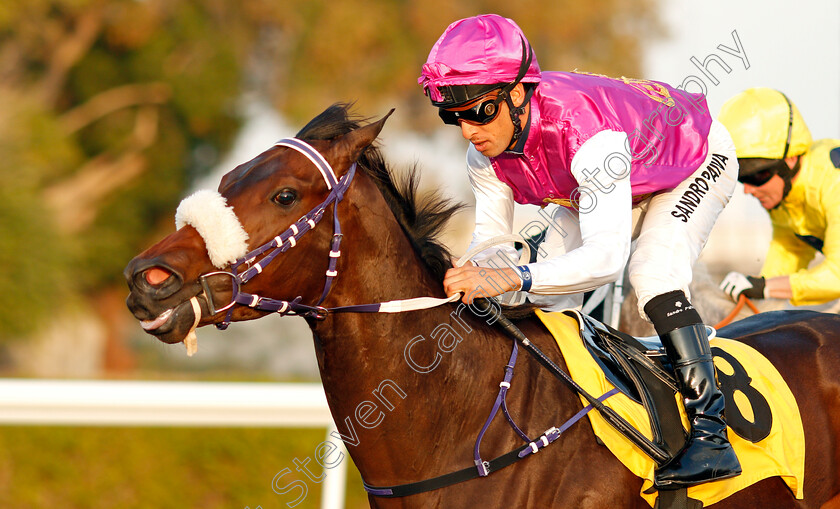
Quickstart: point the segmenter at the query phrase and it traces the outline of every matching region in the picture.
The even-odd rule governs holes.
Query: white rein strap
[[[195,196],[184,200],[176,214],[177,228],[190,223],[198,229],[209,249],[214,265],[218,267],[233,263],[234,268],[254,253],[259,254],[268,249],[278,250],[281,246],[269,243],[247,254],[247,236],[232,208],[228,207],[224,198],[216,192],[205,191],[209,196]],[[397,313],[431,308],[460,300],[460,292],[445,298],[422,297],[371,304],[342,306],[329,309],[316,305],[309,310],[328,312],[364,312]],[[320,153],[307,143],[295,138],[287,138],[278,141],[275,145],[290,148],[304,155],[317,167],[332,195],[340,184],[333,169]],[[531,248],[519,235],[509,234],[492,238],[476,246],[454,263],[459,268],[479,253],[489,248],[503,243],[520,242],[523,246],[523,259],[526,264],[530,257]],[[285,313],[293,303],[263,299],[251,294],[253,304],[243,303],[255,307],[258,303],[270,301],[273,308],[257,307],[261,309]],[[187,347],[190,354],[195,352],[195,329],[201,317],[200,310],[194,297],[192,304],[195,315],[195,322],[188,335]],[[219,237],[212,225],[226,220],[230,224],[222,230],[234,233],[235,241],[231,243],[226,237]],[[241,283],[245,283],[262,270],[262,265],[258,264],[236,277],[241,277]],[[202,221],[199,212],[206,210],[208,202],[212,204],[211,209],[216,212],[214,221]],[[328,282],[321,300],[326,296],[332,278],[338,274],[333,268],[327,272]],[[304,232],[298,232],[293,224],[294,236],[289,238],[290,245],[294,246],[297,237]],[[341,253],[335,244],[330,254],[332,268],[335,261],[332,253]],[[246,294],[236,295],[227,309],[235,303],[244,304],[236,299]],[[340,241],[337,215],[335,219],[336,235]],[[310,229],[315,227],[315,221],[309,220]],[[271,254],[266,263],[274,259]]]
[[[379,308],[377,312],[384,313],[396,313],[426,309],[435,307],[460,300],[461,294],[460,292],[446,298],[422,297],[384,302],[379,304]],[[530,258],[531,249],[528,243],[523,241],[522,237],[514,234],[509,234],[492,238],[477,245],[455,262],[455,267],[461,267],[469,261],[476,255],[491,247],[502,244],[512,242],[520,242],[523,246],[523,253],[520,259],[526,263]]]

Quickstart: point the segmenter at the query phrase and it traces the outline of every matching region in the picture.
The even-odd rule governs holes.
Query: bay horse
[[[374,142],[387,118],[361,126],[362,120],[350,114],[347,105],[336,104],[311,121],[296,135],[322,155],[338,179],[354,174],[352,183],[314,219],[340,220],[340,233],[313,221],[308,212],[323,204],[337,184],[322,174],[312,155],[280,143],[224,175],[218,190],[241,223],[252,249],[276,238],[286,249],[258,270],[249,262],[249,282],[240,286],[218,269],[231,261],[211,261],[204,238],[190,223],[133,258],[124,271],[130,290],[126,305],[149,333],[166,343],[180,343],[198,326],[253,319],[293,308],[305,316],[312,332],[321,377],[331,413],[366,484],[387,486],[420,481],[473,466],[474,443],[499,390],[499,382],[511,350],[511,341],[484,318],[469,313],[457,314],[458,302],[427,309],[395,313],[331,312],[333,308],[424,296],[444,298],[441,281],[452,260],[445,247],[435,239],[459,205],[435,197],[422,203],[416,197],[416,171],[401,180],[393,177]],[[728,508],[840,508],[840,317],[815,313],[763,323],[757,316],[750,327],[738,329],[740,339],[760,351],[777,366],[796,397],[804,423],[806,446],[804,500],[797,500],[779,477],[765,479],[715,505]],[[368,497],[371,508],[481,507],[576,508],[648,508],[639,493],[642,483],[599,443],[585,420],[569,428],[557,441],[531,457],[481,478],[401,498]],[[509,412],[531,437],[567,420],[583,408],[579,398],[529,356],[520,360],[507,400]],[[483,458],[495,458],[523,444],[502,418],[491,422],[480,448]],[[533,315],[516,321],[520,329],[561,368],[565,363],[546,330]],[[249,307],[252,298],[275,306]],[[296,233],[308,224],[312,228],[303,236]],[[234,294],[248,290],[250,296],[241,299]]]

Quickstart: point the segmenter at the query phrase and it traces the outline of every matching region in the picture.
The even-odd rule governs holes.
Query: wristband
[[[530,270],[526,264],[521,266],[517,266],[517,268],[520,272],[520,276],[522,280],[520,291],[526,292],[530,291],[532,284],[532,276]]]
[[[743,291],[742,294],[749,298],[754,299],[761,299],[765,298],[766,290],[766,281],[764,277],[757,277],[747,276],[747,280],[754,286]]]

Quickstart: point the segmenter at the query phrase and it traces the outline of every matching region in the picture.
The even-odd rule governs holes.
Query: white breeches
[[[715,120],[708,136],[709,146],[707,158],[697,170],[674,189],[657,193],[633,207],[633,245],[629,260],[629,277],[638,297],[638,309],[643,318],[648,320],[642,309],[652,297],[676,290],[682,290],[690,299],[689,288],[692,278],[692,268],[707,240],[717,218],[733,194],[738,174],[738,165],[734,144],[724,126]],[[577,212],[563,207],[556,207],[551,218],[567,236],[562,236],[557,229],[549,227],[540,251],[546,254],[539,259],[549,259],[581,246],[581,238]],[[558,310],[582,305],[583,293],[567,295],[529,295],[529,300],[546,310]]]

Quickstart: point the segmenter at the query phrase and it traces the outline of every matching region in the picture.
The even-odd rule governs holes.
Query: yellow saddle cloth
[[[792,393],[778,372],[769,361],[755,350],[739,342],[721,338],[712,338],[713,353],[719,348],[734,357],[750,378],[749,385],[760,392],[769,405],[773,423],[766,437],[755,443],[741,437],[730,428],[727,434],[741,464],[743,473],[733,478],[703,484],[688,488],[688,497],[703,501],[704,507],[713,504],[740,490],[768,477],[781,476],[798,500],[803,498],[804,459],[804,433],[798,407]],[[580,323],[574,311],[548,313],[537,310],[538,316],[555,338],[573,379],[588,392],[596,397],[614,388],[583,344],[580,335]],[[608,424],[596,410],[587,414],[595,433],[618,459],[635,474],[644,480],[640,495],[653,507],[658,495],[653,487],[655,463],[627,439]],[[613,409],[651,440],[650,422],[644,407],[622,393],[618,393],[606,400],[605,404]],[[749,421],[753,416],[751,404],[742,391],[733,392],[738,412]],[[714,358],[719,377],[733,374],[734,368],[725,358],[716,354]],[[688,423],[681,401],[679,405],[685,429]]]

